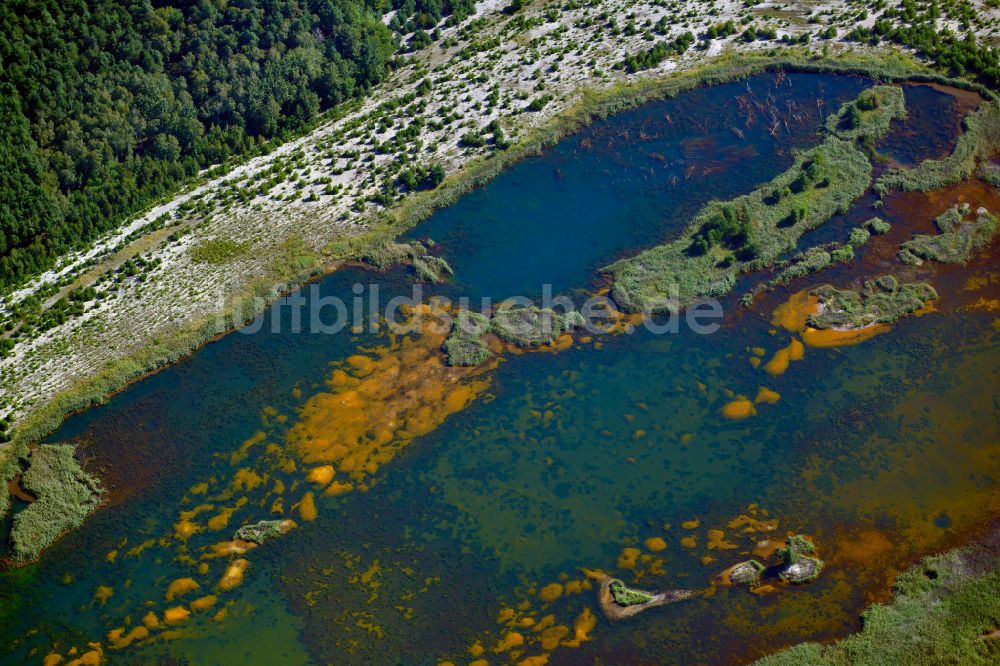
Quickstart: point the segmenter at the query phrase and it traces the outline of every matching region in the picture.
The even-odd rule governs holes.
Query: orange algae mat
[[[334,370],[327,382],[328,389],[309,397],[286,439],[305,464],[329,466],[312,474],[311,479],[326,485],[326,494],[336,494],[367,486],[371,476],[411,441],[434,430],[449,416],[463,409],[485,391],[491,383],[488,374],[496,362],[475,368],[447,366],[440,349],[446,337],[438,321],[427,317],[419,336],[393,339],[385,346],[374,349],[370,355],[350,356],[341,367]]]

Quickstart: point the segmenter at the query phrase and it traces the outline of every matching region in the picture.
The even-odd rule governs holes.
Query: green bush
[[[891,223],[876,217],[865,222],[864,226],[868,229],[871,234],[880,235],[888,233],[891,229]]]
[[[984,209],[977,211],[975,220],[965,221],[967,213],[966,209],[954,207],[935,220],[936,226],[943,232],[937,235],[928,235],[918,234],[912,239],[903,243],[898,256],[905,263],[912,264],[917,263],[919,259],[929,260],[945,263],[966,263],[974,251],[987,245],[996,233],[998,228],[998,219]]]
[[[865,245],[869,240],[871,236],[870,232],[866,229],[862,227],[859,227],[851,230],[849,237],[849,242],[850,246],[856,249]]]
[[[192,261],[198,263],[223,264],[231,261],[244,253],[249,245],[224,238],[216,238],[202,241],[192,246],[188,251]]]
[[[451,332],[443,347],[449,366],[478,366],[490,359],[493,355],[481,337],[490,331],[490,323],[488,318],[482,314],[462,309],[455,318]]]
[[[831,257],[833,261],[840,262],[848,262],[854,259],[854,249],[849,245],[845,245],[835,248],[831,253]]]

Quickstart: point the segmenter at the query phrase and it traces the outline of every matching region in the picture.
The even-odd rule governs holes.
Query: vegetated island
[[[939,298],[937,292],[928,283],[909,283],[901,284],[890,274],[866,281],[860,290],[838,289],[828,284],[816,288],[810,292],[818,298],[818,311],[809,316],[808,322],[811,327],[817,329],[855,330],[879,324],[890,324],[902,317],[922,309],[930,302]]]
[[[725,295],[733,288],[738,274],[761,269],[791,249],[805,232],[820,226],[836,214],[842,213],[869,188],[873,170],[865,149],[888,132],[891,121],[906,115],[902,89],[894,86],[876,86],[862,92],[854,101],[845,104],[829,118],[825,128],[826,138],[820,145],[798,154],[791,168],[751,193],[725,202],[711,201],[692,220],[678,239],[613,264],[606,269],[613,279],[612,297],[626,311],[656,312],[688,306],[699,298]]]
[[[520,348],[536,347],[554,343],[566,330],[583,323],[582,315],[575,311],[564,314],[534,306],[500,307],[489,316],[466,310],[460,310],[454,320],[452,330],[443,347],[449,364],[455,366],[478,366],[495,355],[486,340],[491,334],[501,341]]]
[[[942,263],[966,263],[974,251],[987,245],[998,230],[998,220],[984,207],[977,208],[973,217],[969,204],[953,207],[935,219],[935,225],[940,233],[936,235],[917,234],[910,240],[903,243],[897,256],[904,263],[917,265],[926,259]]]
[[[9,559],[12,564],[23,564],[35,560],[43,550],[64,533],[78,526],[90,512],[98,506],[103,492],[98,480],[85,472],[75,458],[76,447],[69,445],[42,444],[34,448],[26,458],[28,466],[21,478],[21,487],[35,498],[28,507],[13,516],[9,539],[10,545]]]

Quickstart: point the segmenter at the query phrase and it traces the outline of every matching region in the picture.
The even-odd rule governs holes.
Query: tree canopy
[[[58,256],[110,229],[205,167],[248,153],[266,141],[301,130],[318,113],[356,95],[385,78],[397,41],[381,20],[381,0],[203,0],[182,3],[162,0],[11,0],[0,5],[0,209],[0,292],[51,266]]]

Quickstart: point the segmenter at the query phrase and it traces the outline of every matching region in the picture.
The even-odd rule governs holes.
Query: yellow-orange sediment
[[[327,382],[328,390],[317,393],[307,400],[286,439],[306,464],[320,464],[308,477],[310,481],[328,486],[327,495],[336,495],[367,484],[372,475],[410,441],[435,429],[450,415],[463,409],[488,387],[490,379],[482,377],[493,364],[477,368],[448,367],[440,351],[447,332],[439,320],[425,315],[421,335],[391,339],[388,345],[372,350],[372,356],[353,355],[343,367],[334,370]]]

